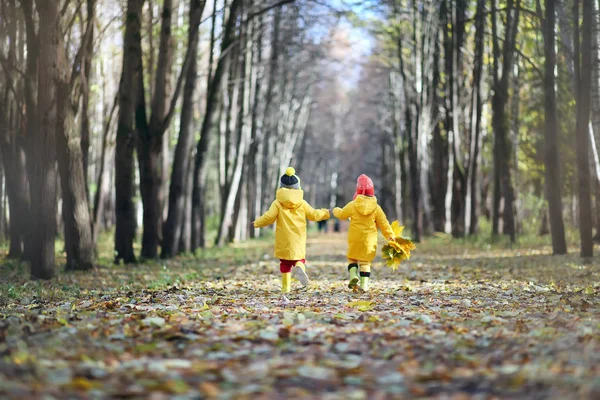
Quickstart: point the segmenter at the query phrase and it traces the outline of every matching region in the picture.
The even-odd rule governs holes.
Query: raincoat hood
[[[298,261],[306,258],[306,231],[307,219],[311,221],[319,221],[328,219],[330,215],[327,209],[314,210],[303,198],[303,190],[282,188],[276,192],[276,200],[273,201],[268,211],[257,219],[254,223],[254,228],[260,228],[276,223],[274,256],[282,260]]]
[[[304,202],[303,195],[303,191],[299,189],[295,189],[279,188],[276,193],[276,199],[284,208],[289,209],[296,209],[300,207]]]
[[[378,241],[378,230],[381,230],[385,238],[390,238],[395,235],[382,208],[378,205],[376,197],[370,197],[362,195],[358,195],[354,200],[349,203],[342,209],[337,207],[333,210],[334,216],[341,220],[351,219],[348,231],[348,247],[347,256],[349,260],[361,261],[370,263],[376,256]]]
[[[355,208],[358,213],[362,215],[370,215],[376,210],[378,205],[376,197],[370,197],[362,195],[358,195],[354,201],[355,203]]]

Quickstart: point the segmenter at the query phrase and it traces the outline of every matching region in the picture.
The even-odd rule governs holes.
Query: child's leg
[[[282,293],[289,293],[291,290],[291,272],[293,265],[293,261],[285,260],[280,260],[280,267],[282,287]]]
[[[307,262],[303,259],[297,261],[292,269],[292,273],[293,277],[299,281],[303,286],[307,285],[309,281],[308,275],[306,273],[306,268],[305,263]]]
[[[348,266],[348,270],[350,275],[350,279],[348,285],[349,288],[352,289],[358,285],[359,279],[358,274],[359,266],[356,260],[348,259],[349,264]]]
[[[360,287],[363,291],[367,291],[369,290],[369,286],[370,274],[371,264],[369,263],[361,263],[360,266]]]

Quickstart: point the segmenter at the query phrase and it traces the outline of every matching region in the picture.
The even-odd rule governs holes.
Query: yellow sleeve
[[[279,208],[278,210],[275,200],[271,205],[268,211],[254,222],[254,228],[261,228],[272,224],[276,221],[278,214]]]
[[[377,227],[381,230],[386,240],[390,239],[395,237],[395,234],[384,212],[380,206],[377,207],[376,223]]]
[[[320,209],[316,210],[313,208],[305,201],[304,204],[305,213],[307,218],[311,221],[316,221],[314,222],[325,220],[330,218],[329,210],[325,209]]]
[[[350,202],[342,209],[338,207],[334,208],[333,213],[336,218],[342,220],[346,220],[353,216],[354,210],[354,206],[353,202]]]

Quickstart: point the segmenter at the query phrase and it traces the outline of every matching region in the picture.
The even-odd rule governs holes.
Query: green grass
[[[9,304],[12,300],[25,298],[34,301],[58,301],[75,297],[83,297],[97,295],[101,286],[103,292],[139,290],[160,290],[175,286],[180,287],[203,278],[207,268],[225,268],[235,265],[242,265],[272,252],[272,231],[265,231],[268,233],[263,237],[221,247],[211,246],[194,254],[184,254],[172,260],[142,260],[136,265],[117,265],[113,263],[114,255],[113,232],[104,232],[98,241],[96,267],[93,272],[67,272],[63,270],[67,255],[63,253],[64,243],[59,237],[56,242],[58,271],[53,279],[49,281],[30,280],[29,266],[21,260],[6,259],[8,250],[5,244],[2,248],[0,267],[0,307]],[[136,242],[135,250],[138,255],[141,247]]]

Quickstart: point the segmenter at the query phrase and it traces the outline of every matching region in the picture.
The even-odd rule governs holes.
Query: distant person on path
[[[325,220],[323,220],[318,222],[318,231],[321,232],[327,233],[327,221]]]
[[[353,200],[342,209],[337,206],[333,211],[334,216],[341,220],[351,219],[348,234],[348,248],[347,255],[349,263],[348,270],[350,275],[349,288],[354,289],[360,283],[360,290],[369,291],[369,284],[371,264],[376,255],[378,242],[378,229],[382,231],[386,239],[392,240],[395,234],[384,212],[377,202],[374,192],[374,186],[372,180],[364,174],[358,177],[356,191]]]
[[[261,228],[276,223],[276,228],[274,254],[276,258],[280,258],[280,267],[282,287],[282,292],[287,293],[291,292],[291,279],[292,275],[304,286],[308,285],[309,279],[306,273],[306,231],[307,219],[314,221],[322,221],[330,218],[329,210],[325,209],[314,210],[303,198],[303,192],[300,186],[300,179],[295,173],[295,169],[290,166],[280,180],[280,188],[276,193],[276,199],[271,205],[268,211],[254,222],[254,228]]]

